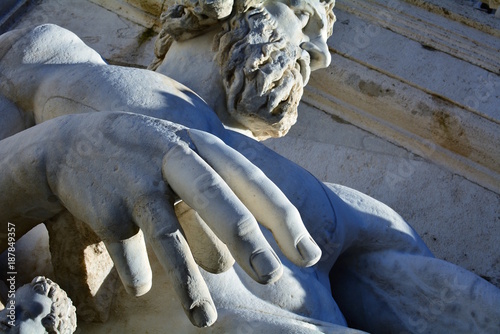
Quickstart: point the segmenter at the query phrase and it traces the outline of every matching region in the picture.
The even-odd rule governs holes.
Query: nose
[[[312,71],[319,69],[328,67],[331,61],[331,55],[325,38],[319,37],[318,38],[301,44],[301,48],[309,53],[311,59],[310,63],[310,67]]]

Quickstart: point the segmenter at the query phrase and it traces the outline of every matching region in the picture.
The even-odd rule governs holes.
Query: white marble
[[[31,141],[19,140],[25,131],[5,140],[8,148],[14,148],[13,142],[32,143],[45,136],[61,140],[52,129],[63,126],[75,133],[91,127],[96,133],[84,136],[91,148],[103,145],[102,137],[98,133],[111,120],[120,120],[118,125],[107,128],[117,136],[112,142],[156,142],[148,125],[155,124],[153,133],[170,133],[170,139],[186,141],[227,180],[236,193],[242,198],[253,184],[240,183],[249,172],[233,175],[240,170],[224,163],[218,166],[221,157],[239,161],[235,152],[227,148],[226,144],[238,150],[259,167],[276,183],[298,209],[307,227],[324,252],[319,265],[308,269],[301,269],[285,258],[264,229],[266,235],[283,262],[281,279],[268,286],[259,285],[249,278],[238,265],[222,274],[214,275],[201,271],[219,312],[219,320],[210,328],[213,332],[234,331],[234,320],[239,321],[238,332],[251,332],[259,330],[307,332],[331,332],[346,331],[343,313],[352,324],[374,332],[391,330],[469,332],[473,323],[477,331],[494,332],[497,328],[499,290],[476,276],[453,265],[433,258],[415,232],[392,210],[380,203],[349,188],[331,185],[324,186],[310,175],[252,140],[222,129],[217,119],[200,101],[185,88],[167,80],[171,94],[191,104],[183,106],[183,110],[191,110],[197,118],[176,115],[163,109],[173,105],[170,99],[161,100],[154,94],[143,106],[131,97],[138,88],[144,86],[151,90],[158,76],[153,73],[104,65],[91,50],[80,47],[86,52],[75,58],[89,59],[92,64],[73,64],[74,55],[68,54],[69,67],[49,71],[41,64],[32,63],[39,68],[31,85],[23,85],[22,64],[6,67],[12,82],[28,94],[37,84],[42,88],[33,101],[4,88],[3,93],[25,109],[35,103],[34,121],[46,123],[33,127]],[[137,301],[119,292],[109,321],[104,325],[83,324],[82,331],[121,331],[123,327],[142,333],[147,325],[152,330],[165,322],[165,308],[157,303],[168,299],[178,287],[172,287],[158,269],[158,263],[152,258],[153,277],[162,288],[161,293],[145,295],[145,308],[136,309]],[[96,111],[120,108],[171,120],[210,131],[225,140],[225,144],[206,134],[193,131],[183,135],[184,128],[136,115],[98,113],[50,118],[64,114],[67,109],[77,112],[89,112],[89,106]],[[206,87],[197,83],[195,70],[191,76],[187,75],[188,84],[206,98],[221,118],[224,106],[210,103],[210,93],[219,97],[222,84]],[[272,222],[265,222],[266,217],[273,217],[272,210],[264,214],[258,210],[266,203],[247,198],[244,203],[265,226],[275,229]],[[178,321],[180,308],[172,301],[167,313],[178,325],[180,331],[197,331],[186,319]],[[197,202],[190,188],[185,189],[167,172],[167,178],[178,194],[192,204]],[[286,233],[275,233],[282,250],[296,263],[303,261],[293,257],[294,248],[288,248]],[[387,144],[377,145],[376,137],[369,136],[362,141],[365,150],[395,149]],[[85,90],[85,82],[91,87],[108,87],[107,95],[117,93],[115,98],[100,97],[98,89]],[[308,254],[307,265],[317,257],[313,251],[298,245],[300,255]],[[68,205],[68,209],[88,221],[84,207]],[[189,42],[180,42],[171,49],[182,54],[191,47]],[[336,259],[338,263],[331,276],[335,300],[329,296],[330,286],[328,273]],[[278,18],[287,8],[274,5],[269,7]],[[187,79],[170,71],[168,62],[162,69],[180,81]],[[187,165],[180,163],[178,170],[189,185],[189,175],[183,171]],[[68,77],[80,85],[81,90],[68,89]],[[93,175],[101,173],[89,163],[83,169]],[[302,230],[296,230],[296,218],[290,229],[302,237]],[[200,49],[206,43],[196,44],[201,55],[211,54]],[[138,136],[130,135],[129,126],[137,130]],[[304,83],[308,72],[300,71]],[[423,295],[414,294],[416,284]],[[157,252],[165,265],[165,255]],[[73,181],[67,183],[80,188],[77,182]],[[55,91],[59,94],[57,99],[51,99]],[[109,152],[119,153],[113,145]],[[150,204],[139,201],[144,209]],[[272,317],[262,315],[263,308]],[[221,237],[221,229],[215,228],[210,224]],[[372,309],[377,309],[377,316],[373,317]],[[301,61],[300,67],[308,65],[306,61]],[[204,208],[197,208],[203,217]],[[115,184],[112,189],[124,189]],[[244,264],[236,255],[237,263]],[[139,90],[137,96],[145,97]],[[9,108],[13,114],[19,111]],[[88,103],[80,103],[88,98]]]
[[[77,327],[76,310],[66,293],[54,282],[42,276],[38,276],[33,279],[31,283],[22,286],[14,293],[10,293],[9,298],[6,304],[6,308],[0,311],[0,329],[2,333],[9,334],[53,333],[68,334],[74,333]]]

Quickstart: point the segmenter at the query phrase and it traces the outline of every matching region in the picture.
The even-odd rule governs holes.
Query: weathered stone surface
[[[473,183],[431,163],[414,155],[415,153],[431,160],[445,165],[435,153],[439,151],[434,145],[440,145],[445,149],[479,163],[495,161],[495,151],[487,149],[476,154],[474,147],[470,142],[460,142],[457,146],[457,134],[467,138],[472,137],[476,140],[476,144],[484,133],[469,132],[474,130],[464,130],[460,121],[464,119],[469,123],[474,123],[473,116],[468,115],[459,117],[452,113],[458,112],[447,103],[441,103],[427,96],[428,92],[424,90],[423,93],[406,79],[396,78],[389,76],[389,80],[379,77],[374,80],[370,73],[367,78],[361,76],[366,72],[366,62],[357,60],[353,62],[347,54],[337,58],[338,64],[346,64],[342,58],[348,59],[352,66],[344,66],[350,69],[359,67],[359,75],[347,75],[347,94],[343,94],[342,85],[336,86],[327,84],[335,81],[329,81],[329,76],[337,76],[340,81],[346,78],[345,72],[338,73],[332,70],[328,75],[317,77],[317,81],[321,82],[319,92],[310,91],[308,103],[316,107],[312,110],[317,114],[319,109],[327,110],[327,114],[320,113],[316,127],[311,127],[313,131],[298,133],[296,137],[307,137],[307,141],[302,138],[292,138],[292,145],[298,144],[303,150],[301,154],[294,157],[295,152],[289,154],[300,163],[311,164],[313,169],[318,168],[323,174],[327,174],[336,181],[343,172],[345,183],[351,182],[360,184],[359,188],[367,187],[374,193],[379,192],[381,198],[387,198],[386,202],[394,202],[402,207],[405,213],[415,213],[409,218],[418,220],[415,225],[419,231],[424,230],[423,235],[431,243],[437,239],[431,232],[427,232],[425,228],[421,230],[419,223],[429,228],[428,221],[434,222],[438,218],[442,217],[453,225],[454,219],[461,220],[464,224],[455,224],[451,229],[449,223],[444,229],[442,224],[430,223],[430,230],[438,230],[440,234],[450,233],[450,239],[455,239],[454,248],[447,251],[454,253],[461,248],[460,242],[456,243],[457,235],[462,235],[470,220],[478,221],[485,220],[484,216],[478,217],[478,213],[484,213],[487,217],[488,223],[475,227],[476,232],[463,237],[464,242],[468,241],[468,236],[474,234],[476,239],[489,244],[493,250],[497,244],[494,238],[495,233],[490,232],[497,230],[498,204],[499,198],[497,193],[484,190]],[[363,116],[358,118],[361,122],[355,124],[378,134],[377,128],[364,111],[372,111],[373,106],[379,106],[378,111],[383,110],[384,103],[376,104],[380,102],[391,102],[395,96],[402,100],[409,99],[408,104],[417,103],[417,108],[410,109],[413,116],[421,116],[418,111],[434,116],[430,128],[432,140],[430,154],[426,154],[425,150],[409,146],[413,153],[409,153],[403,149],[362,131],[349,125],[342,124],[344,139],[353,140],[344,146],[336,143],[330,139],[339,139],[338,135],[330,137],[329,131],[317,131],[318,128],[329,128],[326,124],[333,126],[338,117],[333,120],[327,115],[337,112],[343,117],[346,110],[351,109]],[[345,99],[350,98],[354,107],[345,108],[345,101],[335,99],[335,112],[328,109],[332,106],[329,90],[333,89]],[[396,142],[406,147],[404,135],[411,138],[405,132],[401,137],[393,133],[382,132],[384,137]],[[115,307],[121,317],[128,317],[134,302],[129,302]],[[354,203],[360,203],[368,199],[355,193],[338,191],[340,195],[344,195],[346,199],[355,199]],[[341,162],[332,165],[332,159],[324,159],[329,154],[336,154],[337,160],[341,161],[345,158],[350,163],[354,161],[358,163],[350,166]],[[410,125],[411,119],[398,123],[399,119],[394,116],[395,121],[390,117],[386,120],[393,122],[389,127]],[[444,211],[439,203],[444,198],[448,199],[451,205]],[[432,196],[419,194],[417,189],[433,189]],[[473,267],[480,257],[482,249],[479,249],[472,258]],[[482,268],[484,276],[495,276],[495,266],[492,271]],[[388,262],[383,265],[399,267],[399,265],[391,262],[394,257],[387,257]],[[110,323],[119,328],[120,317],[116,317]],[[241,318],[243,323],[255,316],[247,314]],[[494,259],[484,257],[480,260],[489,263],[494,263]],[[217,290],[218,283],[214,283],[215,290],[223,294],[227,293],[226,289]],[[254,330],[263,324],[250,324],[249,328]],[[416,91],[415,93],[406,95],[402,94],[407,89]],[[320,97],[324,98],[326,94],[329,103],[322,104]],[[356,103],[362,103],[362,112],[356,109]],[[487,293],[482,290],[483,297],[486,295],[495,296],[496,292]],[[457,167],[458,172],[467,172],[467,168]],[[370,165],[376,165],[375,172],[369,171]],[[414,210],[421,210],[426,212],[419,216]],[[339,156],[337,150],[339,148],[346,148]],[[437,189],[436,184],[444,185],[444,189]],[[300,288],[304,288],[299,284],[299,288],[293,290],[300,294]],[[484,131],[490,127],[481,125],[480,128]],[[296,305],[287,301],[279,301],[289,305]],[[328,117],[327,121],[321,122],[322,117]],[[425,291],[431,291],[430,295],[436,295],[430,288]],[[434,172],[432,176],[426,175],[428,171]],[[466,214],[471,209],[475,211],[470,215]],[[345,117],[350,122],[355,123],[351,118]],[[491,153],[494,158],[484,156]],[[360,213],[367,207],[361,206]],[[430,260],[432,268],[436,263]],[[450,289],[450,286],[444,286],[444,290]],[[310,277],[299,274],[300,278]],[[389,212],[386,217],[394,217]],[[259,289],[257,287],[253,293],[258,293]],[[478,209],[477,201],[482,203]],[[402,81],[404,85],[399,85],[398,81]],[[425,200],[416,195],[425,196]],[[456,261],[468,261],[462,258]],[[429,214],[428,207],[433,207]],[[267,298],[274,296],[264,294]],[[310,108],[302,107],[302,111]],[[228,275],[230,282],[232,273]],[[324,164],[318,164],[322,159]],[[381,260],[375,255],[375,260]],[[221,320],[225,318],[222,312]],[[380,282],[385,285],[383,278]],[[371,270],[367,264],[367,271]],[[428,218],[423,224],[421,221]],[[430,52],[428,46],[425,50]],[[426,129],[422,126],[419,130]],[[461,210],[456,210],[459,205]],[[360,171],[364,171],[359,177]],[[414,203],[411,199],[417,199]],[[464,258],[468,257],[464,252]],[[452,276],[454,271],[450,269]],[[467,284],[475,280],[469,280]],[[225,303],[223,297],[221,303]],[[158,305],[152,307],[158,309]],[[225,325],[223,320],[221,326]],[[264,325],[268,325],[264,320]],[[481,233],[477,234],[478,229]],[[470,205],[461,205],[465,203]],[[447,194],[452,191],[451,195]],[[282,150],[286,151],[286,147]]]
[[[69,212],[64,212],[46,224],[49,232],[50,242],[50,249],[54,271],[54,278],[67,293],[76,307],[79,318],[84,321],[104,322],[108,319],[111,305],[114,298],[118,276],[111,259],[103,243],[87,225],[72,216]]]

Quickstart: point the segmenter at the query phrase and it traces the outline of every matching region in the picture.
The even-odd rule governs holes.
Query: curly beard
[[[252,132],[254,136],[261,140],[271,137],[280,137],[286,134],[297,119],[297,108],[303,93],[303,86],[307,83],[310,74],[309,61],[309,54],[283,37],[274,21],[264,8],[250,10],[236,16],[226,23],[223,32],[216,37],[217,59],[221,67],[221,73],[226,91],[228,113],[239,123]]]

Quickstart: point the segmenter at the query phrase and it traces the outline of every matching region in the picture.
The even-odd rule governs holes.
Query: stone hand
[[[277,187],[258,169],[235,151],[227,147],[217,138],[204,132],[187,129],[173,123],[135,114],[102,112],[87,114],[63,116],[36,126],[0,142],[2,173],[0,187],[10,190],[0,196],[0,221],[28,225],[45,220],[65,209],[90,226],[104,242],[128,292],[138,296],[146,293],[151,287],[152,275],[147,256],[144,238],[149,242],[175,287],[182,305],[192,323],[198,326],[208,326],[216,320],[217,314],[208,289],[192,256],[173,209],[173,203],[179,197],[197,212],[220,239],[225,243],[240,266],[259,283],[269,283],[278,279],[283,271],[280,261],[262,234],[256,219],[272,232],[284,254],[297,265],[308,266],[319,260],[321,252],[304,227],[298,212]]]

